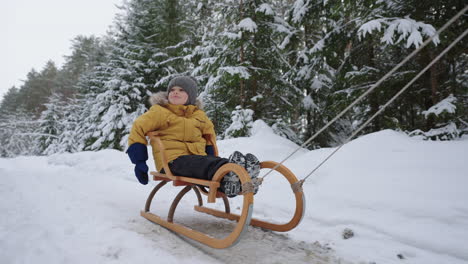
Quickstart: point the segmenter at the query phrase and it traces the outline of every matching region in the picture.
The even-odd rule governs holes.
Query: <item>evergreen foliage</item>
[[[253,125],[253,116],[254,112],[250,109],[244,109],[243,110],[241,106],[237,106],[235,110],[232,112],[231,117],[232,122],[230,126],[226,130],[223,137],[227,138],[245,137],[251,135],[251,129]]]
[[[78,36],[72,40],[71,55],[65,57],[65,62],[58,76],[59,87],[58,91],[67,98],[71,98],[76,94],[83,91],[78,91],[77,84],[82,76],[92,71],[95,67],[104,62],[105,58],[105,47],[102,40],[94,36],[87,37],[85,36]]]
[[[1,104],[0,105],[0,117],[4,117],[10,113],[14,113],[17,112],[20,104],[19,103],[20,98],[19,93],[19,89],[13,86],[8,90],[4,96]]]
[[[20,155],[34,155],[39,154],[34,147],[34,143],[37,136],[35,132],[38,126],[38,122],[33,119],[30,113],[23,109],[18,109],[13,113],[9,113],[0,117],[0,155],[3,157],[14,157]]]
[[[219,132],[223,131],[230,125],[230,110],[238,106],[254,110],[254,119],[262,119],[271,125],[281,121],[289,122],[292,117],[300,90],[293,87],[284,77],[284,73],[290,70],[285,53],[280,46],[283,37],[288,32],[287,25],[282,17],[278,16],[271,5],[264,1],[227,1],[216,5],[212,12],[223,24],[217,23],[219,33],[215,35],[211,34],[206,36],[205,46],[200,49],[206,51],[200,61],[202,67],[196,69],[196,73],[202,73],[208,76],[205,93],[210,95],[211,104],[207,107],[208,113],[216,113],[210,116],[214,121]],[[223,105],[222,110],[227,108],[227,112],[218,109],[219,104]]]
[[[82,150],[84,147],[84,143],[80,141],[80,132],[82,131],[79,126],[81,118],[80,119],[81,110],[80,112],[81,106],[80,107],[81,100],[74,98],[69,98],[71,99],[66,99],[64,103],[59,103],[60,107],[60,112],[61,116],[60,123],[61,133],[58,133],[57,137],[47,148],[44,152],[44,154],[48,154],[70,152],[76,152]]]
[[[61,98],[58,94],[54,94],[49,97],[48,102],[44,105],[46,108],[41,114],[40,118],[38,120],[38,128],[36,131],[37,139],[34,141],[35,145],[35,152],[42,154],[51,154],[56,152],[55,148],[51,148],[51,146],[55,146],[59,135],[63,133],[64,129],[62,122],[63,118],[63,107]]]
[[[129,132],[134,119],[146,111],[147,94],[163,90],[170,78],[184,71],[187,66],[184,58],[187,48],[190,44],[189,33],[189,25],[182,18],[186,15],[178,1],[170,0],[159,1],[147,0],[135,0],[128,3],[121,8],[125,11],[116,21],[116,30],[113,34],[113,39],[109,44],[106,62],[98,66],[92,74],[85,77],[80,83],[80,87],[89,87],[90,91],[85,97],[85,112],[91,110],[80,127],[86,128],[82,133],[87,136],[83,139],[85,149],[94,150],[106,148],[125,149]]]
[[[227,138],[249,135],[249,127],[254,120],[264,120],[277,133],[300,144],[321,128],[428,38],[464,6],[463,1],[370,0],[344,1],[298,0],[131,0],[123,3],[110,32],[101,38],[78,36],[71,42],[71,53],[59,69],[51,60],[39,71],[32,69],[21,86],[9,88],[0,105],[0,155],[8,157],[19,155],[48,155],[54,153],[111,148],[124,150],[133,120],[148,109],[147,98],[152,93],[165,90],[170,79],[181,74],[193,75],[199,82],[199,91],[208,115],[213,121],[218,134]],[[465,38],[438,62],[403,95],[368,126],[362,133],[368,133],[385,129],[398,129],[430,140],[452,140],[468,133],[468,57]],[[461,18],[360,103],[312,142],[309,149],[338,145],[375,112],[467,28],[466,19]]]

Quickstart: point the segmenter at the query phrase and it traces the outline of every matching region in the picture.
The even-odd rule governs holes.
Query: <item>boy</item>
[[[180,76],[172,79],[169,83],[167,92],[160,92],[153,95],[150,99],[152,106],[147,112],[136,119],[133,124],[129,137],[129,147],[127,151],[131,161],[135,166],[135,174],[140,183],[148,184],[148,167],[145,162],[148,158],[145,133],[152,131],[159,131],[168,156],[169,166],[174,175],[210,180],[218,169],[223,165],[229,162],[234,162],[246,168],[252,178],[258,177],[260,167],[258,159],[250,153],[245,156],[236,151],[227,159],[214,156],[214,147],[206,142],[204,135],[211,135],[214,140],[216,137],[213,124],[201,108],[201,104],[197,99],[197,85],[196,80],[188,76]],[[237,175],[230,173],[222,179],[220,190],[230,197],[237,195],[241,190],[241,185]],[[157,147],[152,145],[153,155],[158,170],[162,170],[162,162],[159,157]]]

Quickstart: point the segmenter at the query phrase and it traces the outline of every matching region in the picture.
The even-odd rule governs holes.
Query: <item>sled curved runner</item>
[[[296,206],[294,214],[290,220],[286,223],[281,224],[273,223],[254,218],[251,219],[250,225],[267,229],[274,231],[282,232],[286,232],[291,230],[295,228],[301,221],[305,211],[305,199],[303,191],[299,184],[300,182],[290,170],[281,164],[279,167],[275,169],[275,170],[284,176],[292,186],[297,186],[299,187],[293,190],[295,196]],[[195,210],[201,212],[213,215],[214,216],[224,218],[231,220],[239,221],[242,216],[235,214],[201,206],[200,206],[195,206]],[[279,163],[272,161],[265,161],[260,163],[261,169],[273,169]]]
[[[253,184],[246,170],[237,164],[229,163],[220,167],[211,180],[204,180],[193,178],[173,175],[169,168],[164,146],[159,137],[157,132],[151,132],[147,135],[156,142],[163,162],[164,174],[156,172],[151,172],[154,181],[161,181],[154,188],[148,197],[145,205],[145,209],[141,211],[141,216],[170,230],[214,248],[226,248],[233,245],[238,242],[249,224],[255,226],[281,232],[288,231],[296,227],[301,222],[305,207],[304,198],[302,188],[293,188],[296,200],[296,207],[294,215],[289,222],[282,224],[277,224],[251,218],[253,209]],[[215,238],[201,232],[191,229],[180,224],[174,223],[174,215],[178,204],[185,194],[193,190],[197,196],[198,204],[194,208],[196,211],[206,213],[218,217],[237,221],[237,224],[231,233],[222,239]],[[242,209],[240,214],[234,214],[230,212],[229,202],[225,194],[218,191],[222,178],[231,171],[239,176],[244,192],[240,194],[243,199]],[[150,211],[151,203],[157,192],[169,182],[173,182],[172,186],[185,186],[178,194],[172,202],[166,220]],[[284,176],[292,186],[297,186],[299,182],[292,172],[284,166],[281,165],[274,169]],[[222,198],[226,210],[222,211],[203,206],[202,194],[207,196],[207,203],[215,203],[217,198]],[[271,161],[261,162],[261,168],[274,168],[278,163]],[[218,154],[216,146],[214,144],[215,154]],[[206,140],[212,142],[210,138]]]

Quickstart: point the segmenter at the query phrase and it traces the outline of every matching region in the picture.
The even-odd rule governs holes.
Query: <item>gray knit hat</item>
[[[167,92],[169,94],[171,88],[175,86],[178,86],[184,89],[184,90],[188,95],[188,100],[186,104],[184,105],[195,105],[197,96],[197,84],[196,80],[192,77],[188,76],[179,76],[174,78],[169,82]]]

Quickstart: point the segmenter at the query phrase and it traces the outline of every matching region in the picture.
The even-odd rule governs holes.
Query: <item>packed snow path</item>
[[[229,249],[221,250],[212,249],[189,240],[180,238],[171,232],[139,216],[139,210],[143,207],[149,188],[137,185],[132,177],[127,177],[129,168],[124,154],[116,151],[102,151],[97,153],[83,153],[57,156],[53,158],[39,157],[18,158],[11,160],[1,160],[3,180],[0,185],[2,196],[1,209],[5,216],[1,219],[0,259],[6,263],[145,263],[149,260],[163,260],[158,263],[179,263],[185,260],[194,263],[270,263],[277,261],[284,263],[333,263],[327,249],[319,245],[295,241],[283,235],[251,227],[238,245]],[[214,221],[212,217],[193,212],[190,206],[196,201],[187,194],[176,214],[176,220],[189,218],[188,224],[206,232],[224,235],[226,230],[233,228],[233,223],[228,221]],[[167,193],[160,197],[167,206],[175,195],[176,188],[167,187]],[[185,209],[194,215],[184,213]]]
[[[467,176],[468,139],[451,142],[430,142],[418,140],[393,131],[383,131],[362,137],[348,144],[305,183],[306,213],[301,224],[291,232],[282,234],[250,227],[238,245],[224,250],[216,250],[182,238],[139,216],[147,196],[155,183],[145,186],[139,185],[133,175],[133,169],[125,153],[112,150],[55,155],[47,157],[20,157],[13,159],[0,159],[0,209],[4,215],[0,219],[0,263],[146,263],[151,260],[161,263],[180,263],[186,260],[195,263],[401,263],[402,259],[415,263],[468,263],[468,207]],[[233,150],[256,153],[262,160],[280,160],[296,147],[293,143],[278,137],[262,124],[257,124],[253,137],[220,141],[221,156],[227,157]],[[254,217],[280,221],[290,217],[294,205],[290,187],[272,173],[266,180],[255,200]],[[220,237],[232,227],[233,223],[195,212],[192,207],[195,203],[195,196],[189,193],[182,201],[174,216],[176,221]],[[320,162],[333,149],[322,149],[314,151],[301,150],[286,163],[299,178]],[[151,210],[165,213],[178,189],[167,186],[156,197]],[[355,236],[345,240],[341,236],[345,228],[353,229]],[[234,210],[239,206],[240,199],[233,199],[231,205]]]

